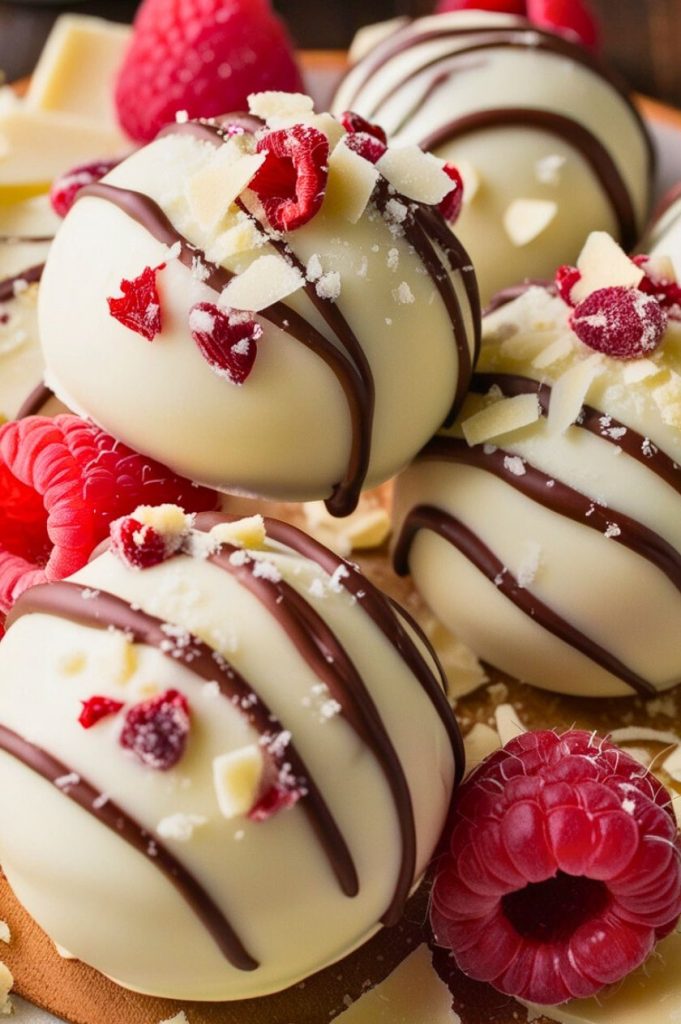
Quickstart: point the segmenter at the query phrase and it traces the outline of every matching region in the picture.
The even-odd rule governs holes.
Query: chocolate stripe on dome
[[[677,590],[681,591],[681,553],[657,533],[621,511],[600,505],[592,499],[557,479],[544,473],[523,458],[523,474],[516,474],[509,469],[506,460],[517,456],[500,448],[487,452],[479,445],[469,447],[465,440],[437,435],[420,453],[419,459],[452,462],[473,467],[496,476],[519,492],[547,509],[600,533],[613,542],[621,544],[648,561],[668,577]]]
[[[395,568],[399,575],[407,575],[409,554],[416,533],[423,529],[433,532],[451,544],[517,608],[534,622],[623,682],[640,695],[647,698],[657,693],[655,686],[622,663],[617,657],[583,633],[525,588],[521,587],[503,564],[478,536],[454,516],[434,506],[420,505],[412,509],[405,520],[394,554]]]
[[[38,283],[41,280],[45,265],[44,262],[30,267],[20,273],[0,281],[0,302],[5,302],[14,298],[16,294],[15,289],[17,285]]]
[[[370,444],[371,433],[363,383],[359,372],[350,360],[299,314],[282,302],[278,302],[257,313],[320,357],[335,375],[345,395],[351,418],[351,450],[346,474],[326,503],[332,514],[340,516],[348,515],[355,508],[364,480],[362,473],[365,444]],[[89,197],[100,198],[113,204],[151,233],[156,239],[170,246],[179,243],[181,247],[179,259],[189,270],[197,259],[204,263],[209,273],[204,283],[217,292],[221,292],[234,277],[233,273],[208,261],[204,253],[177,231],[163,211],[151,198],[137,191],[120,188],[103,182],[99,182],[80,190],[76,201]]]
[[[56,615],[96,628],[106,629],[112,626],[131,636],[136,642],[155,647],[164,655],[207,682],[217,681],[221,691],[230,701],[234,701],[251,726],[263,735],[284,731],[282,726],[259,695],[256,703],[252,705],[254,690],[222,655],[216,656],[216,651],[194,636],[186,647],[174,645],[170,634],[164,629],[168,624],[130,605],[115,595],[102,591],[94,591],[78,584],[62,581],[33,587],[23,593],[14,605],[7,619],[7,628],[24,615],[39,612]],[[358,893],[357,873],[346,843],[323,798],[294,744],[290,743],[286,749],[286,756],[295,775],[306,780],[307,793],[301,804],[345,894],[350,897]]]
[[[227,959],[241,971],[257,970],[258,964],[245,949],[220,910],[194,877],[170,852],[155,835],[151,835],[113,801],[100,802],[101,793],[79,774],[44,750],[0,724],[0,749],[52,784],[66,777],[77,776],[78,780],[67,786],[59,786],[59,792],[72,801],[144,856],[153,867],[162,872],[200,919]]]
[[[681,467],[648,438],[606,413],[585,404],[582,408],[580,421],[573,426],[586,430],[605,441],[619,448],[627,455],[648,468],[681,495]],[[537,393],[542,415],[547,416],[551,397],[551,387],[532,378],[513,374],[478,372],[474,375],[471,385],[471,391],[483,395],[493,386],[497,386],[505,397],[513,397],[520,394]]]
[[[629,250],[634,247],[638,238],[637,217],[628,187],[609,151],[595,135],[576,120],[550,110],[528,107],[500,107],[470,113],[442,125],[419,141],[419,145],[426,150],[432,150],[445,143],[462,138],[481,130],[498,130],[510,127],[534,128],[544,131],[564,140],[577,150],[591,167],[600,183],[606,198],[610,203],[619,226],[619,232],[623,247]]]

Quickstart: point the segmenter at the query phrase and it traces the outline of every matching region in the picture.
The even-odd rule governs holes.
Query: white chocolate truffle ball
[[[569,326],[570,306],[548,290],[533,286],[520,297],[485,317],[480,365],[459,421],[451,431],[437,436],[398,482],[397,515],[403,532],[398,551],[402,570],[409,566],[415,584],[440,620],[485,660],[522,681],[567,694],[592,696],[653,694],[681,681],[681,324],[671,319],[659,348],[639,358],[617,359],[588,349]]]
[[[232,523],[213,515],[185,535],[175,508],[137,510],[139,529],[63,583],[31,589],[16,605],[0,648],[0,860],[17,897],[58,945],[128,988],[162,996],[203,1001],[253,998],[287,987],[349,953],[386,922],[395,920],[434,852],[462,766],[460,739],[433,654],[405,617],[353,567],[290,526],[257,517]],[[153,528],[171,552],[182,538],[184,548],[153,568],[134,568],[114,551],[143,550]],[[169,702],[156,726],[143,714],[149,703]],[[93,696],[120,703],[98,721]],[[81,701],[97,724],[80,725]]]
[[[648,210],[652,149],[640,116],[607,68],[585,49],[516,18],[484,12],[468,11],[425,17],[396,28],[363,55],[341,83],[332,105],[336,114],[348,108],[383,126],[394,145],[417,144],[459,167],[464,179],[464,207],[455,229],[472,257],[485,305],[498,290],[527,278],[545,280],[559,264],[574,261],[589,230],[606,229],[631,250],[641,233]]]
[[[75,204],[54,243],[41,288],[40,313],[48,383],[70,407],[85,414],[124,442],[185,475],[216,488],[284,500],[329,499],[338,515],[351,511],[361,487],[379,484],[404,466],[462,398],[469,380],[479,322],[477,289],[470,261],[433,206],[402,197],[365,159],[345,145],[343,127],[330,116],[295,110],[296,97],[281,96],[279,103],[254,102],[254,110],[270,109],[273,132],[315,131],[329,147],[328,176],[321,210],[293,231],[273,232],[269,215],[248,186],[265,156],[254,148],[271,143],[269,127],[234,137],[224,128],[202,124],[178,125],[124,162]],[[122,284],[163,265],[155,274],[157,295],[145,302],[162,327],[145,338],[110,315],[106,299],[119,297]],[[235,383],[215,353],[229,331],[253,329],[237,354],[256,357],[241,383]],[[425,159],[417,190],[436,205],[452,186],[440,163]],[[211,335],[211,353],[201,349],[195,335]]]
[[[654,212],[652,221],[640,246],[641,251],[655,257],[663,256],[670,259],[677,279],[681,278],[681,182],[667,192]]]

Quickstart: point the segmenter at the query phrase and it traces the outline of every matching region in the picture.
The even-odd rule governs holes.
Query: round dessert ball
[[[405,24],[387,23],[384,35],[372,33],[356,52],[356,61],[337,91],[332,108],[337,112],[350,109],[383,126],[394,145],[417,144],[459,167],[464,181],[464,205],[456,231],[473,258],[484,304],[500,289],[524,279],[547,279],[558,264],[575,259],[589,230],[605,229],[631,250],[639,237],[647,216],[652,163],[652,146],[640,116],[610,69],[586,49],[516,18],[475,10],[425,17]]]
[[[397,549],[398,569],[407,571],[437,616],[483,659],[522,681],[568,694],[596,696],[652,695],[681,681],[681,326],[674,296],[604,236],[593,235],[579,260],[582,268],[564,268],[552,288],[533,287],[484,318],[481,360],[463,411],[454,428],[437,435],[398,482],[396,501],[401,534]]]
[[[471,262],[436,208],[454,187],[441,162],[416,152],[396,160],[388,177],[373,162],[385,144],[364,132],[347,132],[331,115],[314,115],[308,97],[264,93],[251,104],[267,121],[237,115],[215,122],[177,124],[121,164],[100,182],[81,191],[55,240],[44,275],[39,309],[49,384],[68,407],[79,411],[140,452],[152,455],[192,479],[221,489],[281,500],[326,499],[336,515],[351,512],[362,487],[376,485],[401,469],[461,402],[469,381],[479,327],[478,294]]]
[[[110,546],[69,580],[30,589],[15,604],[0,651],[0,812],[3,816],[0,861],[17,896],[56,944],[126,987],[158,996],[197,1000],[237,1000],[284,989],[349,953],[385,924],[395,923],[434,853],[462,767],[462,747],[435,656],[411,621],[350,565],[293,527],[257,516],[239,520],[210,513],[194,521],[175,506],[143,507],[112,526]]]

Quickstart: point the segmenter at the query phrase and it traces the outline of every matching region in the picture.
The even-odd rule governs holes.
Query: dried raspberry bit
[[[74,168],[54,181],[50,190],[49,196],[51,205],[55,213],[60,217],[64,218],[73,205],[81,189],[100,180],[120,163],[119,159],[97,161]]]
[[[386,144],[376,137],[366,132],[356,132],[346,135],[344,141],[346,146],[372,164],[376,164],[387,150]]]
[[[143,766],[163,771],[173,768],[181,759],[185,751],[190,729],[189,705],[185,696],[174,689],[133,706],[127,713],[119,741],[122,747],[130,751]]]
[[[277,782],[268,788],[249,811],[247,817],[253,822],[263,822],[284,810],[288,810],[296,804],[303,794],[299,789],[289,787]]]
[[[360,115],[352,111],[346,111],[340,116],[339,120],[349,134],[358,133],[367,134],[377,139],[385,145],[387,145],[387,137],[386,133],[382,127],[376,124],[371,123]]]
[[[559,297],[569,306],[574,307],[575,303],[571,298],[572,289],[578,284],[581,279],[581,273],[578,268],[568,265],[562,265],[557,270],[555,276],[555,284]]]
[[[78,719],[79,724],[85,729],[89,729],[98,723],[101,719],[118,713],[124,705],[123,703],[103,696],[94,696],[82,702],[82,710]]]
[[[645,961],[657,941],[673,931],[681,914],[681,846],[668,792],[627,753],[588,732],[573,730],[559,736],[549,731],[525,733],[483,762],[458,791],[447,853],[442,857],[433,892],[430,918],[437,943],[451,950],[459,968],[474,979],[488,982],[506,994],[546,1005],[594,995],[604,986],[619,981]]]
[[[160,301],[156,281],[156,274],[166,266],[162,264],[154,268],[146,267],[139,276],[131,280],[123,279],[120,284],[121,297],[107,297],[110,315],[126,327],[151,341],[162,331]]]
[[[299,124],[292,127],[270,132],[259,139],[257,145],[257,152],[266,154],[266,159],[250,183],[250,187],[261,200],[269,223],[278,232],[292,231],[304,225],[319,211],[324,198],[328,174],[329,143],[327,137],[317,129],[308,125]]]
[[[189,323],[192,336],[201,354],[215,373],[238,385],[243,384],[252,371],[257,353],[257,341],[262,337],[262,327],[250,314],[232,310],[223,310],[211,303],[203,302],[195,305],[190,312]]]
[[[463,206],[464,190],[463,180],[457,168],[452,163],[446,162],[443,169],[447,175],[453,182],[454,186],[451,192],[449,192],[439,204],[439,209],[447,222],[453,224],[458,220]]]
[[[647,294],[654,296],[661,305],[667,312],[670,319],[681,320],[681,287],[676,280],[665,277],[660,277],[655,271],[651,263],[651,258],[646,255],[638,255],[633,258],[633,262],[646,272],[639,285],[639,289]]]
[[[656,298],[635,288],[619,286],[597,289],[576,306],[570,320],[571,327],[582,342],[594,350],[618,359],[633,359],[652,353],[661,342],[667,327],[668,315]]]
[[[160,564],[172,553],[165,537],[151,526],[143,524],[131,515],[117,520],[111,524],[110,532],[111,542],[111,550],[128,568],[143,569]]]

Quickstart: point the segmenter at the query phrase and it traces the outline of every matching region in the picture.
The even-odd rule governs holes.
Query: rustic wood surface
[[[681,0],[590,0],[602,20],[605,51],[637,90],[681,106]],[[400,14],[424,14],[432,8],[434,0],[274,0],[275,6],[284,16],[298,45],[307,48],[346,48],[356,29],[363,24]],[[121,21],[130,20],[138,4],[137,0],[82,0],[75,3],[56,3],[0,2],[0,67],[11,81],[29,73],[50,27],[59,11],[77,10]]]

